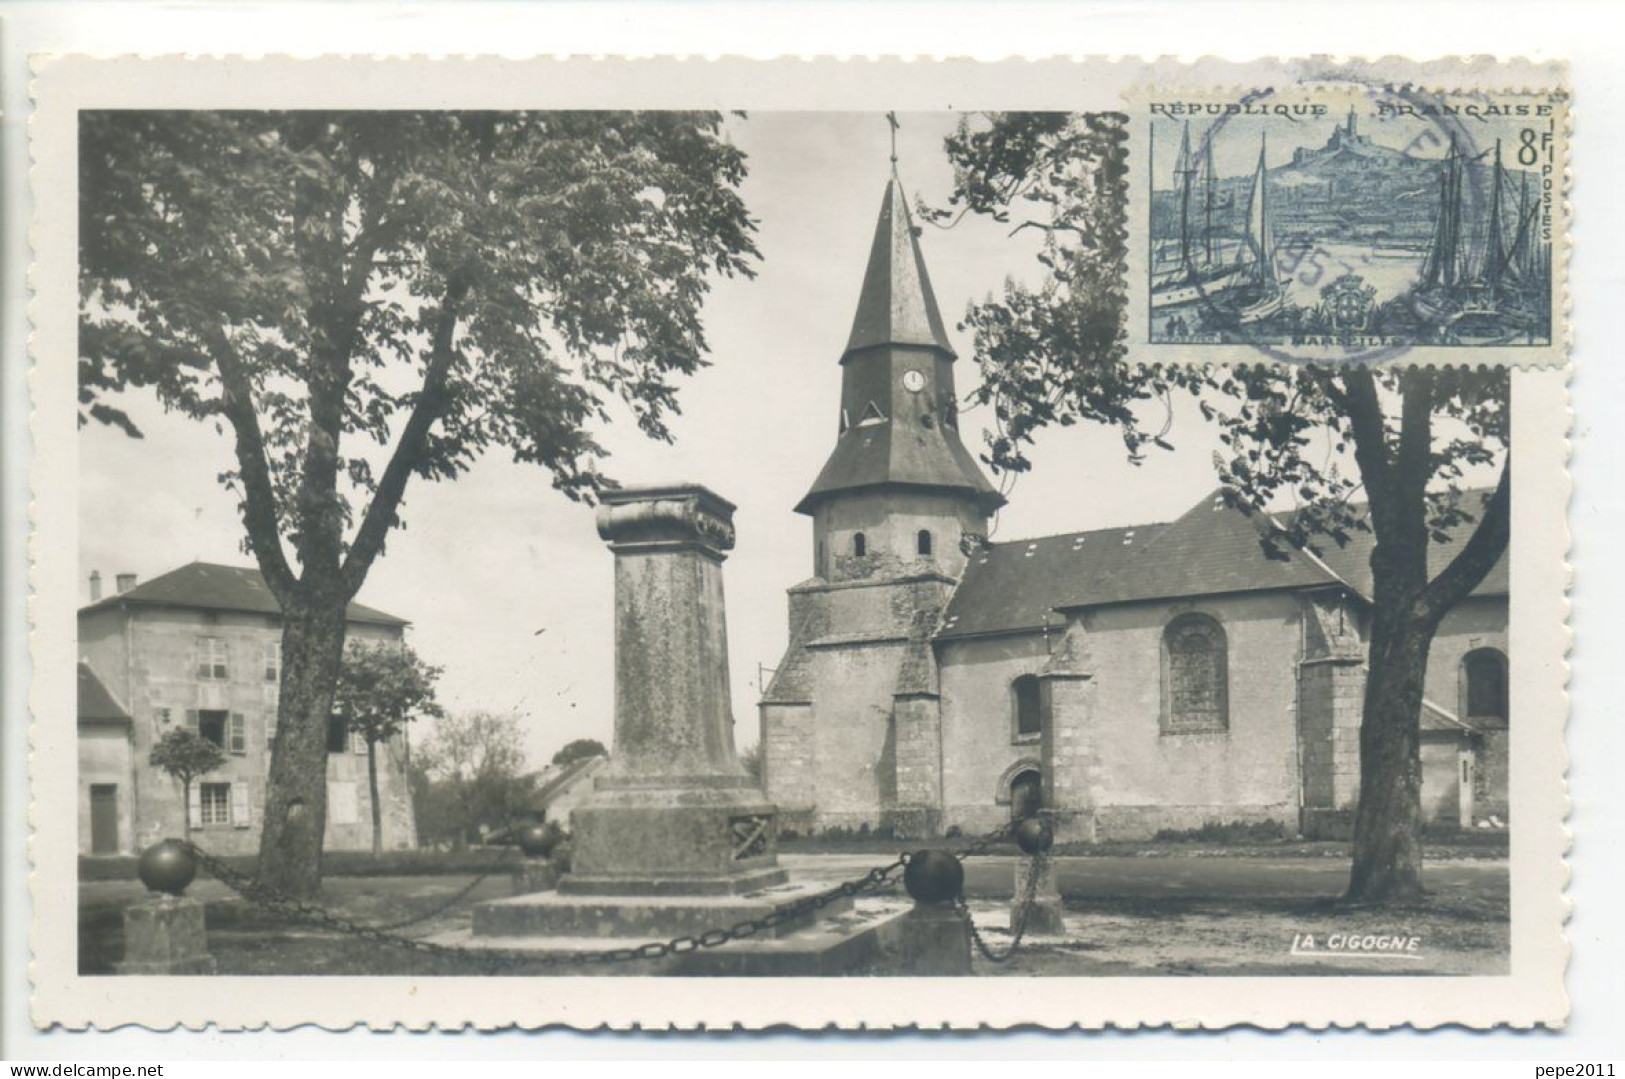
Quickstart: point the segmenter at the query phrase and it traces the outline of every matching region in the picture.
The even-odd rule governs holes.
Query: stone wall
[[[121,799],[131,813],[127,826],[121,820],[121,837],[128,836],[126,851],[133,853],[164,837],[181,835],[188,810],[179,784],[147,763],[152,746],[168,729],[188,724],[200,710],[225,712],[228,726],[239,716],[244,737],[240,752],[228,751],[226,764],[200,782],[230,785],[230,820],[193,830],[196,841],[220,854],[257,852],[277,705],[278,683],[266,678],[267,644],[280,639],[280,620],[272,616],[225,612],[215,613],[142,606],[109,618],[99,615],[82,620],[79,652],[130,711],[129,770],[119,782]],[[365,753],[349,747],[328,757],[328,822],[324,845],[329,850],[371,849],[371,813]],[[416,829],[405,770],[406,744],[402,739],[379,747],[379,777],[385,849],[408,849],[416,846]],[[219,680],[198,678],[198,637],[218,637],[226,643],[227,677]],[[351,625],[349,640],[398,642],[402,632],[393,626]],[[83,765],[89,750],[81,743],[81,801],[88,805],[90,782],[110,782]],[[98,667],[116,656],[127,656],[123,671]],[[88,851],[88,816],[80,825]]]
[[[1471,597],[1445,616],[1432,646],[1425,686],[1425,696],[1475,728],[1479,735],[1473,778],[1474,784],[1474,816],[1481,820],[1493,815],[1508,820],[1509,765],[1505,727],[1467,716],[1462,659],[1470,652],[1480,648],[1493,648],[1508,656],[1507,598],[1500,596]]]

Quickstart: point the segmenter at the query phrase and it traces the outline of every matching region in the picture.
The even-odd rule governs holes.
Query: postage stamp
[[[37,66],[33,161],[32,1013],[40,1026],[721,1027],[1560,1026],[1565,1020],[1566,216],[1567,104],[1560,70],[1526,63],[929,62],[57,58]]]
[[[1567,93],[1562,86],[1444,89],[1347,74],[1278,85],[1208,89],[1148,88],[1129,109],[1136,148],[1130,155],[1135,206],[1132,340],[1144,343],[1137,356],[1229,361],[1561,364],[1566,348],[1563,319],[1566,230]]]

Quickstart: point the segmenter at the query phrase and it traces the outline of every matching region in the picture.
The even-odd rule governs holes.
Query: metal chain
[[[392,932],[429,919],[458,903],[500,866],[492,867],[436,909],[398,922],[379,924],[360,923],[263,884],[187,840],[182,845],[221,883],[252,903],[285,918],[378,943],[432,955],[484,962],[496,970],[511,965],[540,964],[603,964],[654,960],[751,938],[807,916],[835,902],[878,891],[895,883],[894,877],[907,866],[911,854],[905,853],[887,865],[873,868],[863,875],[764,915],[700,933],[612,949],[539,952],[521,949],[493,949],[450,946]],[[1014,826],[1007,824],[960,851],[949,852],[957,859],[978,855],[1007,838]]]
[[[434,955],[483,961],[495,967],[526,964],[601,964],[659,959],[750,938],[806,916],[840,900],[875,891],[892,883],[892,877],[908,863],[906,854],[887,865],[869,870],[865,875],[768,913],[760,918],[742,921],[725,928],[714,928],[703,933],[611,949],[562,952],[538,952],[521,949],[493,949],[457,947],[393,933],[386,928],[360,923],[263,885],[189,842],[187,848],[212,875],[243,898],[282,917],[379,943]]]
[[[461,903],[465,899],[482,883],[491,876],[505,869],[514,869],[518,867],[519,861],[505,854],[498,858],[494,864],[480,872],[465,886],[448,899],[425,912],[393,922],[373,924],[369,927],[378,931],[392,931],[406,928],[435,918]]]
[[[1010,943],[1004,951],[998,953],[988,944],[975,924],[963,894],[955,898],[955,906],[966,924],[976,949],[990,962],[1003,963],[1013,958],[1020,946],[1028,925],[1029,917],[1034,906],[1041,871],[1040,860],[1045,855],[1035,855],[1029,864],[1028,878]]]

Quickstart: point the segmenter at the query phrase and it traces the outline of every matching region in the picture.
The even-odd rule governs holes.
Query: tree
[[[609,754],[601,742],[590,738],[581,738],[569,742],[554,754],[550,763],[555,766],[568,766],[578,761]]]
[[[452,819],[428,822],[425,830],[452,835],[459,846],[483,825],[488,830],[510,829],[527,810],[533,777],[527,776],[522,732],[517,716],[476,712],[442,718],[418,751],[418,762],[431,806]]]
[[[617,399],[649,436],[668,440],[678,378],[705,364],[700,308],[714,278],[751,273],[753,223],[736,191],[746,175],[743,154],[722,139],[718,114],[663,112],[232,112],[115,110],[80,114],[80,417],[141,433],[115,395],[134,388],[151,391],[164,408],[229,432],[236,462],[220,478],[238,502],[250,550],[284,615],[279,723],[260,844],[260,880],[297,896],[318,889],[326,811],[324,734],[345,641],[345,610],[397,526],[409,480],[452,480],[493,447],[550,470],[554,487],[572,499],[588,498],[606,481],[590,424],[607,422]]]
[[[1302,506],[1265,545],[1288,542],[1315,549],[1328,542],[1346,544],[1357,529],[1374,533],[1368,673],[1360,734],[1361,776],[1348,899],[1369,902],[1402,901],[1421,895],[1420,722],[1423,682],[1431,642],[1443,616],[1476,587],[1506,549],[1509,535],[1509,381],[1505,369],[1291,365],[1273,362],[1227,368],[1130,364],[1124,347],[1125,158],[1122,115],[995,114],[950,136],[945,148],[957,171],[951,209],[933,213],[935,221],[974,212],[1042,235],[1040,285],[1007,282],[1003,296],[971,307],[967,315],[983,380],[974,397],[994,407],[996,425],[984,458],[998,470],[1030,468],[1024,451],[1040,428],[1095,421],[1118,428],[1130,460],[1139,463],[1149,447],[1169,449],[1169,421],[1152,426],[1158,402],[1171,418],[1173,394],[1190,395],[1218,432],[1223,451],[1214,457],[1227,500],[1248,513],[1261,513],[1288,497]],[[1500,462],[1494,493],[1480,504],[1461,496],[1465,475]],[[1430,574],[1429,546],[1472,524],[1471,536],[1450,563]]]
[[[739,753],[739,759],[746,772],[757,785],[761,785],[763,780],[763,743],[759,741],[747,749]]]
[[[443,669],[424,663],[406,644],[349,642],[345,652],[339,681],[335,691],[334,711],[345,719],[349,730],[363,737],[366,745],[372,824],[372,844],[374,856],[382,852],[382,817],[376,758],[378,743],[391,740],[405,731],[407,724],[417,718],[444,714],[434,697],[434,684]]]
[[[192,784],[196,779],[222,767],[228,759],[220,746],[189,729],[177,727],[166,732],[149,752],[149,764],[162,770],[182,785],[183,838],[190,839],[190,813]]]

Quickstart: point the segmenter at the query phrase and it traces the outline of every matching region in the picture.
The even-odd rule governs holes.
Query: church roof
[[[87,663],[79,662],[78,667],[77,715],[79,720],[128,723],[131,719],[130,713],[112,694]]]
[[[80,615],[127,606],[154,606],[281,615],[281,609],[259,570],[194,561],[123,592],[111,595],[80,609]],[[394,615],[354,602],[348,605],[346,618],[350,622],[405,627],[409,622]]]
[[[1369,557],[1375,541],[1369,532],[1355,533],[1345,548],[1326,538],[1318,541],[1314,552],[1287,547],[1271,555],[1260,544],[1260,531],[1291,516],[1250,517],[1226,505],[1217,490],[1173,522],[1072,533],[992,544],[973,554],[947,608],[937,638],[946,639],[1035,630],[1061,621],[1053,612],[1064,609],[1231,593],[1341,585],[1366,598],[1372,593]],[[1474,530],[1471,521],[1457,529],[1448,543],[1434,543],[1430,549],[1430,573],[1440,572]],[[1505,555],[1474,591],[1473,595],[1506,595]],[[1467,492],[1481,506],[1489,491]]]
[[[895,175],[889,180],[884,195],[846,352],[883,345],[910,345],[936,348],[953,356],[901,184]]]
[[[989,511],[1006,502],[983,473],[952,427],[940,422],[928,428],[916,424],[888,421],[879,423],[854,425],[840,434],[836,446],[805,497],[796,507],[798,512],[809,513],[818,499],[830,493],[893,484],[972,492]]]

